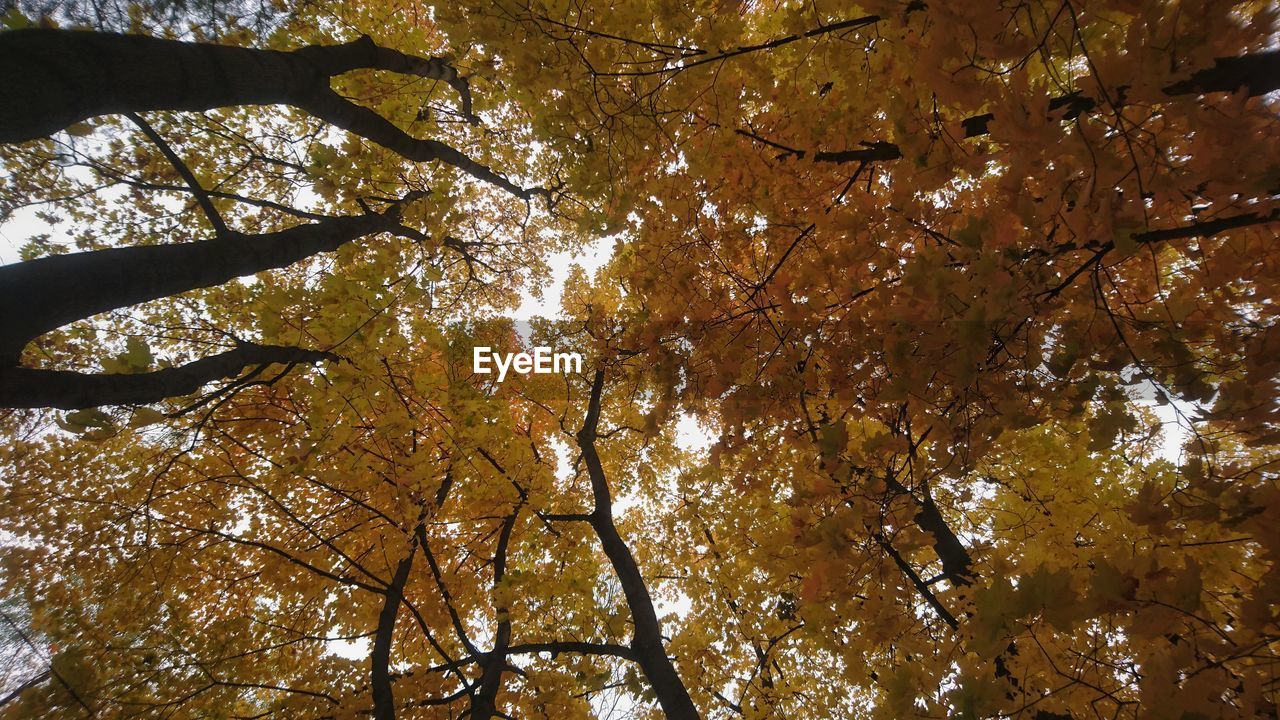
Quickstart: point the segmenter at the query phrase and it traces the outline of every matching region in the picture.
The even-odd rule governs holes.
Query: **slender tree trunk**
[[[500,691],[512,634],[512,629],[507,607],[503,605],[495,608],[499,619],[496,625],[496,631],[492,650],[483,662],[483,672],[478,689],[473,698],[470,716],[471,720],[489,720],[497,714],[497,696]],[[494,559],[494,589],[498,588],[504,577],[511,537],[520,509],[520,505],[505,519],[500,532]]]
[[[208,383],[237,376],[247,367],[276,364],[293,365],[338,359],[329,352],[292,347],[245,344],[232,350],[207,357],[176,367],[135,374],[98,374],[16,367],[0,367],[0,407],[19,408],[54,408],[70,410],[108,405],[143,405],[192,394]]]
[[[588,408],[583,427],[577,434],[577,443],[582,453],[592,485],[595,505],[590,521],[620,582],[631,613],[634,629],[631,647],[641,668],[655,693],[666,717],[672,720],[697,720],[700,715],[671,660],[666,653],[660,626],[652,600],[635,559],[613,522],[611,495],[601,461],[595,447],[600,414],[604,375],[603,371],[597,371],[594,377]]]
[[[371,687],[374,708],[373,717],[377,720],[396,720],[396,711],[389,666],[391,648],[396,620],[416,549],[415,543],[408,553],[398,564],[390,584],[386,590],[383,606],[380,612],[371,653]]]

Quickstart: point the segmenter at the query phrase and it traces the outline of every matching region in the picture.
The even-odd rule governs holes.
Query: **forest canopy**
[[[1276,718],[1280,701],[1280,57],[1275,3],[1165,0],[764,2],[621,0],[342,1],[338,0],[22,1],[5,12],[0,40],[0,398],[0,719],[869,718]],[[475,348],[510,354],[542,347],[581,354],[582,368],[542,374],[476,372]],[[517,310],[544,294],[555,311],[529,320]]]

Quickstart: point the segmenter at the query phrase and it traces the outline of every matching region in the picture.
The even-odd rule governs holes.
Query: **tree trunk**
[[[0,33],[0,143],[15,143],[45,137],[77,122],[102,115],[153,110],[200,111],[230,106],[283,104],[296,107],[332,124],[381,145],[411,161],[426,162],[438,160],[526,200],[544,191],[524,188],[454,148],[434,140],[414,138],[373,111],[346,100],[332,90],[329,78],[359,68],[387,70],[447,82],[460,94],[462,115],[473,124],[479,120],[472,114],[469,87],[456,69],[440,58],[421,58],[380,47],[366,36],[345,45],[311,45],[289,52],[176,41],[137,35],[44,29],[26,29]]]
[[[595,446],[600,416],[604,375],[603,371],[597,371],[594,376],[587,414],[576,439],[586,465],[593,489],[594,507],[590,521],[620,582],[631,613],[634,628],[631,646],[637,661],[650,684],[666,717],[672,720],[698,720],[700,715],[670,658],[666,654],[659,621],[650,595],[634,556],[617,530],[613,520],[611,495],[603,467]]]
[[[328,219],[262,235],[233,234],[224,239],[168,245],[129,247],[53,256],[0,267],[0,317],[5,318],[0,329],[0,365],[15,365],[24,344],[40,335],[67,324],[103,312],[222,283],[230,279],[288,265],[321,252],[334,250],[346,242],[398,225],[398,210],[394,207],[386,212]]]
[[[19,408],[54,408],[70,410],[108,405],[141,405],[192,394],[208,383],[237,376],[247,367],[275,364],[295,365],[338,359],[328,352],[291,347],[244,344],[232,350],[194,361],[181,366],[136,374],[101,374],[14,367],[0,367],[0,407]]]
[[[411,546],[410,551],[398,564],[391,582],[386,591],[383,606],[380,612],[371,654],[371,682],[374,710],[373,716],[375,720],[396,720],[397,716],[390,672],[390,654],[396,620],[416,549],[416,544]]]
[[[0,34],[0,84],[7,99],[0,104],[0,142],[12,143],[45,137],[76,122],[106,114],[152,110],[198,111],[237,105],[288,104],[328,87],[328,77],[315,62],[316,53],[285,52],[159,39],[144,36],[43,29],[25,29]]]

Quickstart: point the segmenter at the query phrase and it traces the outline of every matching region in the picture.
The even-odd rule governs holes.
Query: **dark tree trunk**
[[[674,665],[666,653],[659,621],[650,595],[636,560],[616,528],[613,520],[611,495],[606,476],[595,445],[600,417],[604,376],[603,370],[594,375],[587,413],[576,440],[587,468],[593,491],[594,507],[589,520],[619,580],[631,613],[634,628],[631,646],[636,659],[649,682],[666,717],[673,720],[697,720],[700,715]]]
[[[468,83],[444,59],[416,57],[378,46],[368,36],[342,45],[305,47],[289,52],[177,41],[133,35],[45,29],[29,29],[0,33],[0,143],[20,142],[47,136],[88,118],[115,113],[129,114],[146,132],[150,129],[135,113],[149,110],[200,111],[229,106],[279,104],[294,106],[418,162],[439,160],[524,198],[534,194],[443,143],[411,137],[384,118],[339,96],[330,86],[331,77],[359,68],[387,70],[446,82],[460,95],[462,115],[475,123]],[[0,363],[3,403],[14,406],[82,407],[109,403],[146,402],[195,391],[204,382],[230,376],[249,366],[243,348],[180,368],[119,378],[16,368],[23,346],[44,333],[99,313],[226,282],[233,278],[286,266],[364,236],[398,226],[398,210],[325,220],[273,233],[249,236],[228,230],[206,200],[205,208],[218,233],[217,240],[173,245],[122,248],[49,257],[0,268]],[[188,175],[184,176],[199,199],[203,192]],[[166,150],[164,142],[150,132],[153,141]]]
[[[0,142],[20,142],[49,135],[76,122],[101,115],[152,110],[198,111],[241,105],[285,104],[303,107],[312,98],[329,90],[329,78],[359,68],[380,69],[445,81],[460,92],[465,117],[474,121],[467,82],[441,58],[419,58],[377,46],[368,36],[342,45],[308,46],[289,52],[177,41],[136,35],[45,29],[26,29],[0,33],[0,85],[7,101],[0,105]]]
[[[136,374],[101,374],[14,367],[0,367],[0,407],[21,408],[54,408],[70,410],[107,405],[143,405],[192,394],[208,383],[238,376],[247,367],[277,364],[292,365],[338,359],[328,352],[291,347],[244,344],[234,349],[176,367]]]
[[[398,225],[398,212],[394,208],[383,213],[334,218],[262,235],[233,234],[223,239],[178,244],[119,248],[47,257],[0,267],[0,365],[14,365],[25,343],[58,327],[107,311],[218,284],[265,270],[283,267],[318,253],[333,250],[347,242]]]
[[[497,707],[497,697],[502,685],[512,633],[509,610],[506,606],[496,607],[498,618],[493,646],[483,662],[483,670],[478,689],[473,698],[470,716],[471,720],[489,720],[499,714]],[[496,592],[505,575],[508,550],[520,507],[518,505],[514,512],[505,519],[500,532],[494,560],[494,587]]]
[[[399,562],[391,582],[386,591],[383,607],[380,612],[371,655],[371,684],[374,708],[373,716],[375,720],[396,720],[397,716],[390,672],[390,654],[397,614],[403,599],[403,595],[416,549],[416,545],[410,548],[410,553]]]
[[[6,100],[0,104],[0,142],[13,143],[44,137],[79,121],[100,115],[151,110],[198,111],[237,105],[290,104],[328,87],[328,76],[307,54],[174,41],[142,36],[41,29],[25,29],[0,34],[0,83]]]
[[[153,110],[200,111],[230,106],[283,104],[296,107],[416,162],[440,161],[526,200],[542,190],[523,188],[443,142],[413,137],[373,111],[345,100],[331,89],[329,78],[359,68],[378,69],[440,80],[453,86],[460,96],[463,116],[474,123],[469,86],[456,70],[441,58],[420,58],[378,46],[366,36],[347,44],[326,46],[312,45],[288,52],[159,39],[146,36],[45,29],[28,29],[0,33],[0,142],[13,143],[44,137],[85,119],[103,115]]]

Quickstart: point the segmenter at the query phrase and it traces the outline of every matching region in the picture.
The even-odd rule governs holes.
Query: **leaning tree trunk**
[[[233,234],[227,238],[178,244],[118,248],[45,257],[0,268],[0,365],[13,365],[26,342],[59,327],[100,313],[196,289],[216,286],[234,278],[285,266],[321,252],[332,251],[349,241],[398,226],[398,207],[380,213],[332,218],[262,235]]]
[[[26,29],[0,33],[0,143],[22,142],[48,136],[75,123],[97,116],[153,110],[196,111],[243,105],[287,105],[301,109],[329,123],[381,145],[414,162],[440,161],[525,199],[544,192],[523,187],[442,142],[413,137],[373,111],[352,103],[332,90],[330,78],[357,69],[378,69],[444,81],[460,93],[462,114],[471,122],[479,122],[472,111],[468,84],[455,68],[440,58],[419,58],[379,46],[366,36],[344,45],[311,45],[290,52],[168,40],[136,35],[45,29]]]
[[[0,407],[77,409],[107,404],[144,404],[193,393],[206,383],[237,376],[244,368],[274,364],[294,365],[338,359],[328,351],[242,343],[232,350],[177,367],[130,375],[81,373],[18,367],[20,352],[29,341],[60,326],[103,312],[222,283],[234,278],[284,266],[378,232],[401,232],[399,204],[382,212],[326,219],[271,233],[252,235],[230,232],[215,240],[167,245],[118,248],[46,257],[0,268]]]

